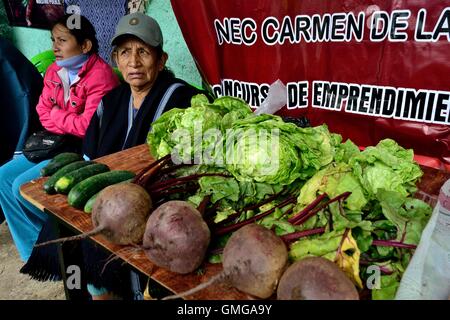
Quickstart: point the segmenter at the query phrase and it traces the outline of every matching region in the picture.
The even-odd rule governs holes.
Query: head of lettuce
[[[291,123],[286,123],[278,116],[264,114],[237,121],[231,129],[231,134],[226,135],[226,168],[240,181],[253,181],[273,184],[288,185],[299,179],[307,179],[324,166],[328,164],[333,160],[335,153],[335,147],[340,141],[340,137],[330,133],[325,125],[309,128],[300,128]]]
[[[156,159],[171,153],[177,158],[189,161],[192,159],[197,160],[212,159],[213,163],[195,162],[193,164],[204,164],[213,165],[225,168],[239,181],[250,181],[278,185],[289,185],[298,179],[307,179],[334,159],[337,145],[341,142],[341,136],[330,133],[326,125],[310,128],[301,128],[291,123],[286,123],[278,116],[264,114],[256,116],[245,102],[239,99],[231,97],[222,97],[215,100],[212,104],[202,95],[194,96],[188,109],[172,109],[164,114],[152,124],[152,129],[147,139],[152,154]]]

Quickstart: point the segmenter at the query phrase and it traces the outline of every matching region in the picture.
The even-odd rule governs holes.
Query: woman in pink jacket
[[[91,118],[103,96],[119,84],[119,80],[111,68],[98,54],[98,44],[95,30],[91,23],[83,16],[66,15],[54,24],[51,37],[56,60],[47,70],[44,79],[44,87],[36,108],[42,125],[48,131],[58,134],[68,134],[79,138],[83,138]],[[41,168],[47,164],[48,160],[36,164],[27,160],[22,154],[0,167],[0,203],[13,238],[22,260],[27,261],[44,222],[48,219],[47,215],[36,208],[22,197],[19,192],[20,185],[33,179],[39,177]]]

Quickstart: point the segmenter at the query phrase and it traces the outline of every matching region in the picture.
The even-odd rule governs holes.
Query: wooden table
[[[202,266],[204,272],[201,276],[194,273],[186,275],[179,275],[158,267],[149,261],[142,250],[124,251],[124,246],[113,245],[100,236],[96,236],[92,239],[109,251],[117,255],[135,269],[151,278],[164,287],[175,293],[183,292],[205,282],[222,270],[221,264],[211,264],[207,263]],[[22,196],[41,210],[47,212],[56,218],[58,222],[67,225],[77,233],[82,233],[92,230],[90,215],[69,206],[65,195],[48,195],[44,192],[42,187],[47,178],[41,178],[22,185],[21,190]],[[153,160],[150,156],[147,145],[141,145],[134,148],[100,158],[95,161],[107,164],[112,169],[123,169],[138,172],[148,165]],[[416,196],[434,206],[441,186],[450,177],[450,173],[426,167],[422,167],[424,175],[418,185],[419,191]],[[251,297],[233,288],[219,283],[186,298],[191,299],[205,300],[212,299],[216,300],[225,299],[229,300],[252,299]]]
[[[143,251],[138,249],[129,251],[120,250],[126,247],[112,244],[99,235],[92,239],[110,252],[115,254],[139,272],[146,275],[170,291],[176,293],[183,292],[205,282],[222,270],[221,264],[212,264],[206,263],[201,267],[204,272],[201,276],[195,273],[184,275],[179,275],[158,267],[153,264],[148,260]],[[43,184],[47,179],[46,177],[34,180],[21,186],[21,193],[24,198],[41,210],[48,213],[56,219],[58,223],[64,224],[70,228],[76,233],[83,233],[93,229],[90,215],[69,206],[65,195],[48,195],[43,190]],[[96,161],[106,164],[112,169],[133,171],[137,173],[153,161],[145,144],[97,159]],[[206,300],[211,299],[218,300],[227,299],[225,300],[251,299],[251,297],[231,287],[221,284],[217,284],[186,298],[189,299]]]

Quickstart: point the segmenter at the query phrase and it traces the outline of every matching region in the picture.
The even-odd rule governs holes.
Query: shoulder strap
[[[154,116],[152,122],[156,121],[161,115],[163,112],[170,98],[175,90],[180,87],[185,85],[182,83],[174,83],[168,87],[158,106]]]

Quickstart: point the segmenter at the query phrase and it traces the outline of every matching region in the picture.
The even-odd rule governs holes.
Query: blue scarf
[[[68,69],[69,83],[70,85],[76,77],[78,73],[81,69],[84,64],[88,59],[89,55],[85,54],[82,54],[75,56],[63,60],[59,60],[55,63],[60,67]]]

